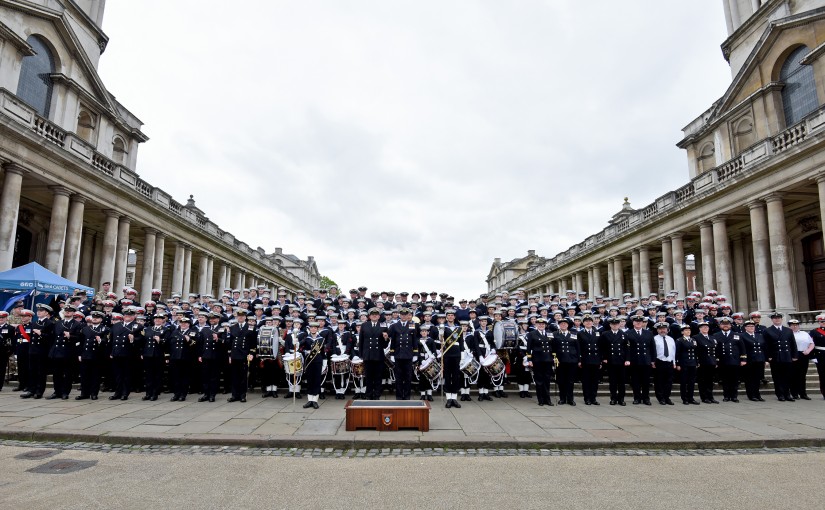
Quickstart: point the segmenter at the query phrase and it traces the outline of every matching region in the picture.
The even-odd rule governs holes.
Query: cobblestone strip
[[[266,448],[235,446],[163,445],[138,445],[122,444],[43,442],[12,440],[0,440],[0,446],[56,449],[62,451],[88,451],[106,453],[135,454],[180,455],[206,455],[261,456],[301,458],[382,458],[413,457],[477,457],[502,456],[547,457],[571,456],[594,457],[675,457],[788,454],[825,453],[825,447],[804,447],[737,449],[555,449],[474,448],[464,449],[440,448],[414,448],[410,449],[394,448],[372,449],[298,448]]]

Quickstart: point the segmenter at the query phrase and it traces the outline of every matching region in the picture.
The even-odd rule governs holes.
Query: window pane
[[[785,83],[782,93],[783,104],[786,126],[790,126],[798,122],[807,115],[819,108],[815,84],[813,69],[811,65],[801,65],[800,61],[808,52],[807,47],[803,46],[794,51],[787,59],[780,73],[780,80]]]
[[[18,97],[37,110],[40,115],[47,117],[51,98],[52,84],[49,75],[54,72],[53,60],[50,52],[44,43],[38,38],[31,35],[27,40],[37,55],[23,57],[17,92]]]

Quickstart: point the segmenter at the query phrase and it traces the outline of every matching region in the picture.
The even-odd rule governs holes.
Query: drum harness
[[[346,392],[348,388],[350,381],[349,374],[340,374],[343,381],[343,388],[339,388],[336,384],[336,378],[334,372],[332,378],[333,387],[336,391],[342,389]],[[336,332],[337,347],[342,355],[345,355],[345,348],[341,339],[343,334]]]

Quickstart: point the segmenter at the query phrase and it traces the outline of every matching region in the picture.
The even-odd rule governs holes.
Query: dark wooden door
[[[818,233],[807,237],[802,240],[802,244],[804,252],[804,265],[806,269],[807,280],[809,295],[810,309],[815,310],[825,310],[825,247],[823,247],[823,240],[822,233]]]

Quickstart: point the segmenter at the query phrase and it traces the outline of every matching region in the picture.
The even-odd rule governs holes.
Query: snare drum
[[[496,379],[503,376],[505,369],[505,364],[497,354],[491,353],[482,359],[481,364],[485,371],[489,374],[491,379]]]
[[[471,355],[464,355],[460,363],[460,369],[463,374],[471,380],[475,379],[478,375],[480,367],[480,363]]]
[[[438,380],[438,379],[441,374],[441,366],[438,360],[434,357],[429,357],[422,362],[419,367],[419,372],[425,376],[430,382],[434,382]]]
[[[285,373],[291,376],[297,375],[301,375],[303,370],[303,356],[299,353],[295,354],[289,353],[285,353],[283,356],[284,367]]]
[[[350,361],[349,356],[345,355],[334,355],[331,357],[332,365],[332,371],[333,375],[346,375],[351,372]]]
[[[353,377],[362,378],[365,374],[365,367],[363,361],[358,357],[354,357],[351,362],[350,367],[351,373]]]

